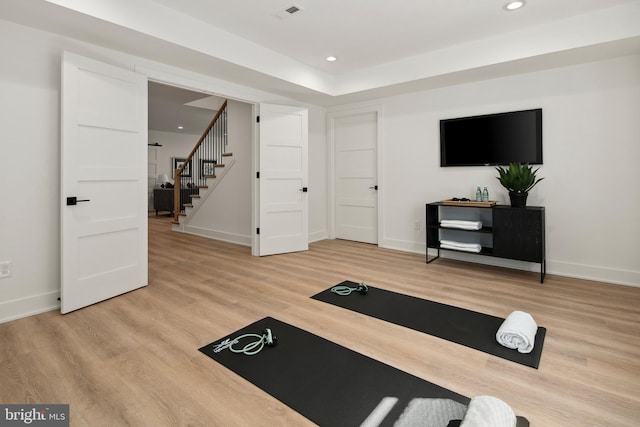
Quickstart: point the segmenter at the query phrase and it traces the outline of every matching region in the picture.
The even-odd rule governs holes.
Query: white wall
[[[59,153],[60,55],[53,50],[51,44],[38,40],[38,36],[30,32],[16,31],[16,27],[0,22],[0,56],[6,58],[0,68],[0,116],[3,124],[0,128],[0,183],[3,197],[0,203],[0,260],[13,262],[13,274],[11,278],[0,280],[0,321],[23,315],[47,310],[58,305],[60,278],[60,200]]]
[[[0,57],[4,58],[0,71],[0,115],[3,125],[0,129],[0,181],[3,197],[0,203],[0,261],[13,261],[13,277],[0,280],[0,322],[6,321],[57,308],[60,291],[60,155],[60,65],[62,52],[66,50],[129,69],[155,73],[156,79],[169,84],[173,82],[194,89],[251,102],[266,102],[295,105],[300,103],[277,95],[207,77],[87,44],[82,42],[0,20]],[[319,158],[325,158],[325,109],[308,105],[310,112],[310,152]],[[318,188],[312,199],[315,206],[326,206],[326,195],[321,189],[326,188],[324,172],[312,165],[310,188]],[[317,234],[326,233],[326,209],[311,212],[310,227]],[[157,75],[166,75],[167,79],[158,79]]]
[[[492,199],[508,204],[507,193],[496,179],[497,173],[493,167],[458,167],[440,168],[439,163],[439,119],[541,107],[543,111],[543,147],[544,163],[538,174],[546,178],[529,194],[528,205],[546,206],[547,268],[550,273],[640,286],[640,187],[637,170],[640,154],[640,55],[525,74],[377,100],[383,106],[384,148],[384,183],[383,202],[385,217],[381,246],[424,253],[425,249],[424,221],[425,203],[453,197],[473,197],[476,186],[487,185]],[[422,230],[414,230],[415,220],[421,220]],[[535,264],[519,267],[538,268]],[[485,262],[497,261],[485,258]]]
[[[309,106],[308,170],[309,180],[309,190],[308,194],[309,202],[309,242],[326,239],[328,235],[328,208],[327,154],[326,109],[318,107]]]

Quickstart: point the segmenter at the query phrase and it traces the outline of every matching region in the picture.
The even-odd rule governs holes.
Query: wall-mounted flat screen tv
[[[542,109],[528,110],[441,120],[440,124],[441,160],[441,166],[464,166],[507,165],[513,162],[536,164],[542,164]]]

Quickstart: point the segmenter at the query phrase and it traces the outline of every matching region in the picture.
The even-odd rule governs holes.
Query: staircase
[[[230,152],[220,154],[225,163],[219,163],[215,164],[215,169],[220,172],[213,174],[206,175],[204,184],[197,187],[199,191],[198,194],[191,195],[191,203],[187,203],[183,205],[185,209],[177,214],[172,221],[174,231],[184,231],[184,227],[188,222],[189,218],[193,216],[208,197],[213,193],[215,188],[232,168],[235,162]]]
[[[171,222],[174,224],[174,229],[183,224],[185,219],[196,210],[199,204],[209,196],[214,188],[235,162],[232,157],[232,153],[227,152],[228,139],[227,134],[227,102],[226,99],[182,165],[174,171],[174,207],[174,216]],[[196,194],[191,194],[191,202],[183,203],[186,210],[182,211],[177,207],[181,206],[180,193],[181,188],[197,189]]]

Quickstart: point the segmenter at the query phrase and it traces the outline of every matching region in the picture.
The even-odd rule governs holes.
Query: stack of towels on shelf
[[[482,221],[452,220],[441,220],[440,223],[441,227],[452,228],[462,229],[467,230],[480,230],[482,227]]]
[[[533,350],[535,342],[535,337],[538,327],[532,316],[528,313],[520,311],[513,311],[504,321],[496,333],[496,338],[499,343],[507,348],[516,349],[521,353],[529,353]]]
[[[450,249],[469,252],[479,253],[482,249],[480,244],[472,243],[463,243],[454,241],[446,240],[440,240],[440,247],[444,249]]]
[[[478,230],[482,229],[482,221],[451,220],[440,220],[440,226],[446,228],[452,228],[466,230]],[[481,245],[476,243],[465,243],[448,240],[440,240],[440,247],[444,249],[449,249],[477,253],[481,252]]]

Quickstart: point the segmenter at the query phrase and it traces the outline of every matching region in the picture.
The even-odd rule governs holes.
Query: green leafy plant
[[[498,167],[496,169],[499,174],[498,180],[500,181],[501,185],[511,192],[520,193],[527,193],[538,183],[545,178],[536,178],[536,174],[540,168],[533,170],[529,164],[515,163],[511,163],[508,168]]]

